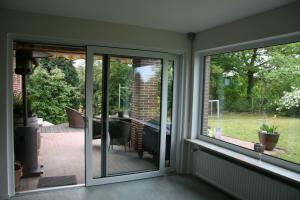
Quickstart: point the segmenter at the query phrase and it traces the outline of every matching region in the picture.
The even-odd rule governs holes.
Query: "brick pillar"
[[[143,124],[138,121],[147,121],[152,119],[158,117],[158,106],[160,106],[158,100],[158,90],[160,82],[161,76],[160,74],[161,70],[161,60],[145,59],[133,59],[133,69],[134,71],[132,87],[132,101],[131,112],[132,118],[137,119],[132,121],[132,130],[131,139],[132,145],[134,149],[140,151],[142,147]],[[142,70],[147,69],[148,70]]]
[[[210,78],[210,56],[206,56],[205,59],[205,72],[204,76],[205,80],[204,96],[204,100],[203,105],[204,103],[203,110],[203,126],[202,133],[205,135],[209,134],[208,133],[208,121],[209,103],[209,98]]]
[[[15,74],[16,62],[15,56],[13,59],[13,69],[12,67],[13,71],[13,92],[16,93],[22,93],[22,79],[21,75],[19,75]]]

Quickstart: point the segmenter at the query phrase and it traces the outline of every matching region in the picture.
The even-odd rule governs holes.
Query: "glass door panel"
[[[131,57],[118,57],[114,56],[110,57],[109,76],[109,129],[110,141],[108,153],[108,175],[116,175],[140,172],[159,169],[160,151],[160,137],[161,95],[161,86],[162,60],[158,59]]]
[[[169,60],[168,65],[168,94],[167,111],[167,115],[166,134],[166,150],[165,167],[170,167],[171,163],[171,156],[172,132],[173,114],[173,97],[174,83],[173,85],[174,79],[174,67],[175,61],[171,60]]]
[[[87,185],[93,185],[131,180],[162,175],[165,167],[165,152],[167,111],[168,75],[168,66],[166,61],[165,54],[160,53],[100,47],[87,47],[87,54],[86,108],[87,131],[86,140],[86,181]]]
[[[103,72],[102,74],[103,68],[103,57],[100,55],[93,55],[92,78],[93,82],[92,83],[93,92],[92,99],[92,133],[92,160],[93,174],[93,178],[96,178],[101,177],[101,145],[102,125],[101,121],[102,105],[102,84]]]

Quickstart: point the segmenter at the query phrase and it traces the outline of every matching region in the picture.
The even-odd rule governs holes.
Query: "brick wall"
[[[132,89],[132,96],[131,117],[138,120],[132,120],[132,127],[131,142],[134,149],[138,150],[142,150],[142,142],[143,126],[142,121],[147,121],[158,117],[158,113],[157,113],[159,105],[158,98],[158,88],[160,83],[161,75],[160,77],[161,64],[161,60],[147,59],[133,59],[133,69],[134,71]],[[159,75],[152,72],[154,71],[159,72]],[[147,68],[147,70],[141,70]],[[151,68],[153,71],[149,70]]]
[[[15,71],[16,64],[16,60],[17,59],[13,58],[13,92],[16,93],[21,93],[22,91],[22,79],[21,75],[19,75],[15,74],[14,70]]]
[[[208,121],[209,103],[209,97],[210,79],[210,56],[206,56],[205,59],[205,76],[204,74],[205,82],[204,95],[204,99],[203,114],[204,112],[203,119],[203,126],[202,133],[205,135],[209,134],[208,133],[207,128],[208,130]]]

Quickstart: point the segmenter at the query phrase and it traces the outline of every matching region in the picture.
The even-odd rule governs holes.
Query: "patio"
[[[40,165],[43,165],[43,174],[39,177],[37,177],[21,178],[20,185],[17,189],[17,191],[22,191],[38,189],[38,183],[40,177],[68,176],[76,175],[77,184],[85,184],[85,155],[84,157],[85,148],[84,141],[85,141],[83,129],[73,128],[68,127],[67,123],[64,124],[41,127],[41,146],[39,151],[38,160]],[[142,160],[139,156],[137,152],[131,149],[124,150],[124,146],[119,146],[115,145],[108,151],[108,174],[110,175],[128,172],[141,171],[154,169],[157,167],[152,160],[152,155],[145,153]],[[101,147],[100,149],[101,139],[97,139],[93,141],[93,171],[94,177],[100,177],[100,155]]]

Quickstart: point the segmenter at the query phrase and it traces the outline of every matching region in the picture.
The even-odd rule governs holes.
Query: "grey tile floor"
[[[189,176],[183,176],[173,175],[171,176],[167,176],[141,180],[126,182],[90,187],[80,187],[47,191],[23,194],[19,194],[11,198],[13,200],[227,200],[234,199],[215,188],[196,178]]]

